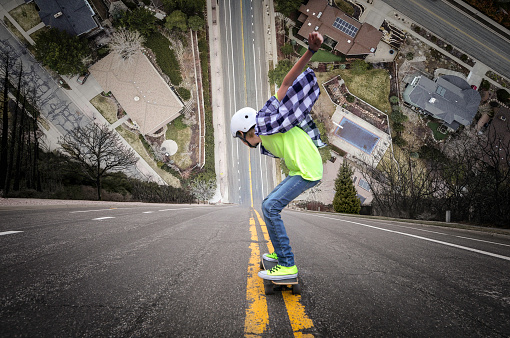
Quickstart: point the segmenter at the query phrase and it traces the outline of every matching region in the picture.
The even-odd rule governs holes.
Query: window
[[[370,191],[370,187],[369,183],[362,179],[360,179],[358,183],[359,186],[363,189],[367,191]]]

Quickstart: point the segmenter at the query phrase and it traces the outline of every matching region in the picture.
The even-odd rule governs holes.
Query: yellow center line
[[[257,231],[254,218],[250,217],[250,230],[252,243],[250,245],[251,253],[248,268],[247,291],[246,297],[248,306],[246,310],[245,323],[244,329],[245,337],[259,337],[264,333],[269,322],[267,303],[264,293],[264,287],[262,279],[258,277],[259,266],[260,262],[260,251],[258,241]]]
[[[311,334],[305,334],[301,332],[304,330],[311,330],[314,326],[313,322],[306,314],[305,307],[301,303],[301,295],[293,295],[290,291],[286,291],[282,293],[292,329],[295,337],[315,337]],[[265,240],[266,240],[269,252],[273,252],[274,250],[267,231],[267,227],[263,219],[261,218],[259,213],[254,209],[254,210],[262,230]]]
[[[427,12],[431,14],[445,23],[458,31],[487,49],[491,51],[495,54],[508,61],[510,61],[510,59],[485,45],[480,41],[475,38],[462,30],[445,19],[433,12],[428,9],[414,0],[409,0],[420,7]]]

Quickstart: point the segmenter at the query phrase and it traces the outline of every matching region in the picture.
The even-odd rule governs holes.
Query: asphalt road
[[[0,210],[0,336],[109,336],[122,337],[145,336],[241,336],[252,333],[259,336],[288,337],[301,333],[324,337],[357,336],[508,336],[510,305],[510,236],[338,215],[285,211],[283,215],[296,257],[303,291],[301,297],[285,292],[265,297],[260,279],[256,276],[260,254],[266,251],[265,229],[256,212],[240,206],[208,206],[127,204],[113,208],[106,202],[104,206],[48,207]]]
[[[510,41],[493,32],[472,19],[453,8],[444,1],[438,0],[411,0],[407,1],[393,0],[383,0],[383,1],[411,19],[432,32],[495,70],[506,77],[510,77]]]
[[[265,36],[263,24],[263,10],[261,2],[245,0],[241,1],[223,0],[218,3],[219,24],[221,33],[222,47],[221,53],[223,66],[225,117],[227,148],[229,152],[228,160],[229,174],[229,201],[243,205],[259,205],[263,198],[274,188],[272,159],[261,155],[259,149],[249,149],[237,139],[233,139],[230,133],[230,118],[238,110],[247,106],[259,110],[269,98],[265,45]]]

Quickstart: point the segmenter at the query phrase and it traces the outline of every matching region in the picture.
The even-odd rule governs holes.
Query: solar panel
[[[436,89],[436,93],[444,97],[446,90],[446,89],[438,85]]]
[[[349,23],[342,19],[337,17],[334,23],[333,22],[333,26],[346,34],[354,38],[357,33],[358,29],[358,28]]]

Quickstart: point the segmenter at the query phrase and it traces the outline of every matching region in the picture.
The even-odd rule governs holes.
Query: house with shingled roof
[[[365,56],[375,52],[382,37],[383,33],[373,26],[369,24],[360,22],[350,17],[338,9],[329,5],[327,0],[309,0],[307,4],[301,5],[299,9],[300,14],[297,21],[303,23],[297,34],[306,39],[312,31],[319,31],[324,37],[324,43],[328,45],[333,49],[345,55],[352,56]]]
[[[170,87],[159,74],[145,54],[140,51],[127,60],[123,60],[118,54],[112,52],[89,68],[89,71],[105,92],[111,92],[129,117],[144,135],[153,134],[178,117],[184,106],[182,102]]]
[[[421,75],[417,75],[406,86],[402,96],[407,103],[422,110],[426,114],[443,121],[448,128],[454,131],[458,129],[461,125],[467,126],[471,123],[477,112],[481,99],[480,93],[472,88],[468,82],[458,76],[450,75],[445,75],[433,80]]]
[[[95,14],[89,3],[85,0],[26,0],[26,2],[34,2],[37,6],[41,20],[46,25],[67,32],[72,35],[79,36],[90,32],[100,27],[94,18]]]

